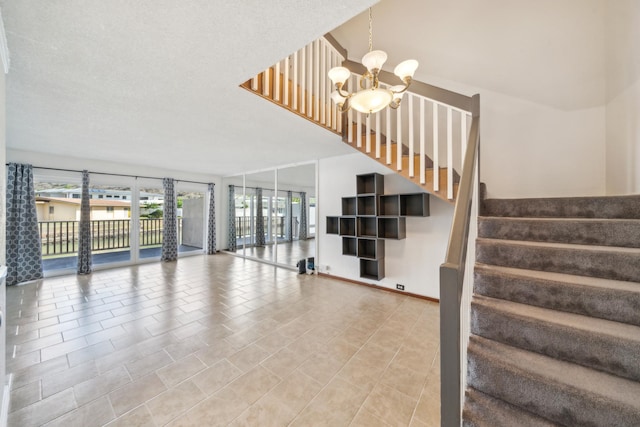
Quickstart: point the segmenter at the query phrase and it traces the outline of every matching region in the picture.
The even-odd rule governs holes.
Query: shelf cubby
[[[411,216],[426,217],[430,215],[429,195],[426,193],[415,193],[411,194],[400,194],[400,210],[399,214],[402,216]]]
[[[364,237],[377,238],[377,224],[376,217],[356,217],[357,233],[357,237]]]
[[[352,256],[357,256],[357,239],[352,237],[342,237],[342,253],[343,255]]]
[[[400,240],[406,238],[406,218],[402,217],[377,217],[378,225],[378,238],[383,239],[391,239]]]
[[[340,218],[335,216],[327,216],[326,219],[326,233],[329,234],[333,234],[338,235],[339,233],[339,222]]]
[[[374,280],[381,280],[385,275],[384,263],[384,259],[374,260],[364,259],[360,258],[360,277],[362,278]]]
[[[357,175],[356,178],[357,195],[366,194],[372,194],[379,195],[384,194],[384,176],[380,174],[376,173],[371,173],[369,174]]]
[[[384,258],[385,254],[385,247],[384,240],[373,238],[375,239],[367,239],[357,238],[357,257],[363,259],[377,260]]]
[[[379,216],[400,216],[400,197],[397,193],[392,195],[383,195],[379,196]]]
[[[357,210],[356,212],[357,216],[376,216],[378,211],[377,206],[377,196],[373,195],[358,195],[357,198]]]
[[[356,214],[356,197],[343,197],[342,200],[342,215],[345,216],[355,216]]]
[[[339,236],[351,236],[356,237],[356,217],[339,217]]]

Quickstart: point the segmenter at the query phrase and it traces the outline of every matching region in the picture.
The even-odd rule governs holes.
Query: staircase
[[[264,71],[239,86],[261,97],[342,137],[342,141],[413,182],[425,191],[449,203],[455,203],[460,177],[453,165],[462,163],[471,119],[471,98],[414,81],[412,88],[417,87],[424,94],[407,92],[400,108],[392,113],[389,108],[367,117],[363,114],[352,111],[342,114],[330,98],[332,88],[326,72],[337,64],[357,69],[357,65],[346,59],[346,53],[328,34]],[[350,87],[357,87],[358,74],[352,73]],[[438,97],[454,101],[455,107],[437,99]],[[384,72],[380,75],[389,78],[388,73]],[[392,129],[396,140],[390,137]]]
[[[466,398],[463,413],[463,426],[640,426],[640,196],[615,197],[499,200],[485,200],[478,223],[474,291],[471,306],[471,333],[467,355],[468,365]]]

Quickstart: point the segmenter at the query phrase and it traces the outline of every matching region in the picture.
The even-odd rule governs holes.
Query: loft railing
[[[38,226],[42,244],[42,257],[51,257],[70,254],[76,254],[78,249],[79,221],[39,221]],[[92,251],[106,251],[130,248],[130,229],[131,220],[127,219],[121,220],[92,220],[90,224],[92,239]],[[140,247],[147,247],[161,245],[163,232],[163,219],[140,219]],[[182,218],[178,218],[178,243],[182,243]]]
[[[467,361],[467,348],[470,331],[469,317],[471,296],[473,291],[473,266],[475,258],[474,244],[477,232],[476,230],[479,195],[479,176],[480,122],[479,95],[474,95],[472,106],[472,122],[462,172],[445,261],[440,268],[440,332],[441,354],[441,425],[445,427],[460,426],[466,383]]]
[[[358,80],[365,71],[363,65],[347,59],[347,52],[328,34],[288,56],[243,84],[241,86],[315,123],[343,136],[345,141],[368,154],[444,199],[455,200],[458,177],[456,170],[461,169],[468,138],[469,125],[471,120],[470,97],[417,81],[413,81],[400,106],[395,112],[388,108],[378,113],[367,115],[350,110],[346,116],[341,114],[336,104],[331,100],[332,84],[326,75],[333,66],[343,65],[353,73],[345,88],[352,90],[358,87]],[[382,85],[387,87],[398,82],[398,78],[390,72],[382,71],[379,76]],[[394,149],[390,143],[383,146],[383,142],[392,140],[397,143]]]

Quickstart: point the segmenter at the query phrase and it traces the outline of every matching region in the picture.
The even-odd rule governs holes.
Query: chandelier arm
[[[342,84],[336,84],[336,89],[339,95],[343,97],[348,99],[352,94],[351,94],[347,91],[342,90],[343,86]]]

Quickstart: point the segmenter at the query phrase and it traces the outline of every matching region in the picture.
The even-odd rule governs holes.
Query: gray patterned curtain
[[[7,285],[13,285],[28,281],[43,278],[42,269],[41,243],[38,225],[33,178],[33,169],[31,165],[11,163],[7,167],[6,200],[6,241]]]
[[[216,253],[216,231],[215,208],[215,199],[214,194],[215,184],[209,183],[208,185],[209,201],[208,229],[207,250],[207,254],[211,255]]]
[[[228,215],[228,251],[236,251],[237,247],[236,232],[235,201],[235,185],[229,185]]]
[[[77,274],[90,274],[92,270],[91,236],[90,211],[89,180],[89,174],[87,170],[83,170],[82,175],[81,211],[80,217],[79,232]]]
[[[262,197],[262,188],[256,188],[256,231],[255,229],[256,236],[256,246],[261,247],[265,245],[264,224],[263,208]]]
[[[300,221],[299,240],[307,240],[307,219],[306,196],[306,192],[300,192]]]
[[[163,237],[161,261],[175,261],[177,258],[178,249],[176,208],[177,202],[175,191],[174,179],[170,178],[163,178],[164,196],[163,219]]]
[[[290,242],[293,240],[292,225],[292,191],[287,191],[286,207],[285,226],[285,237],[286,241]]]

